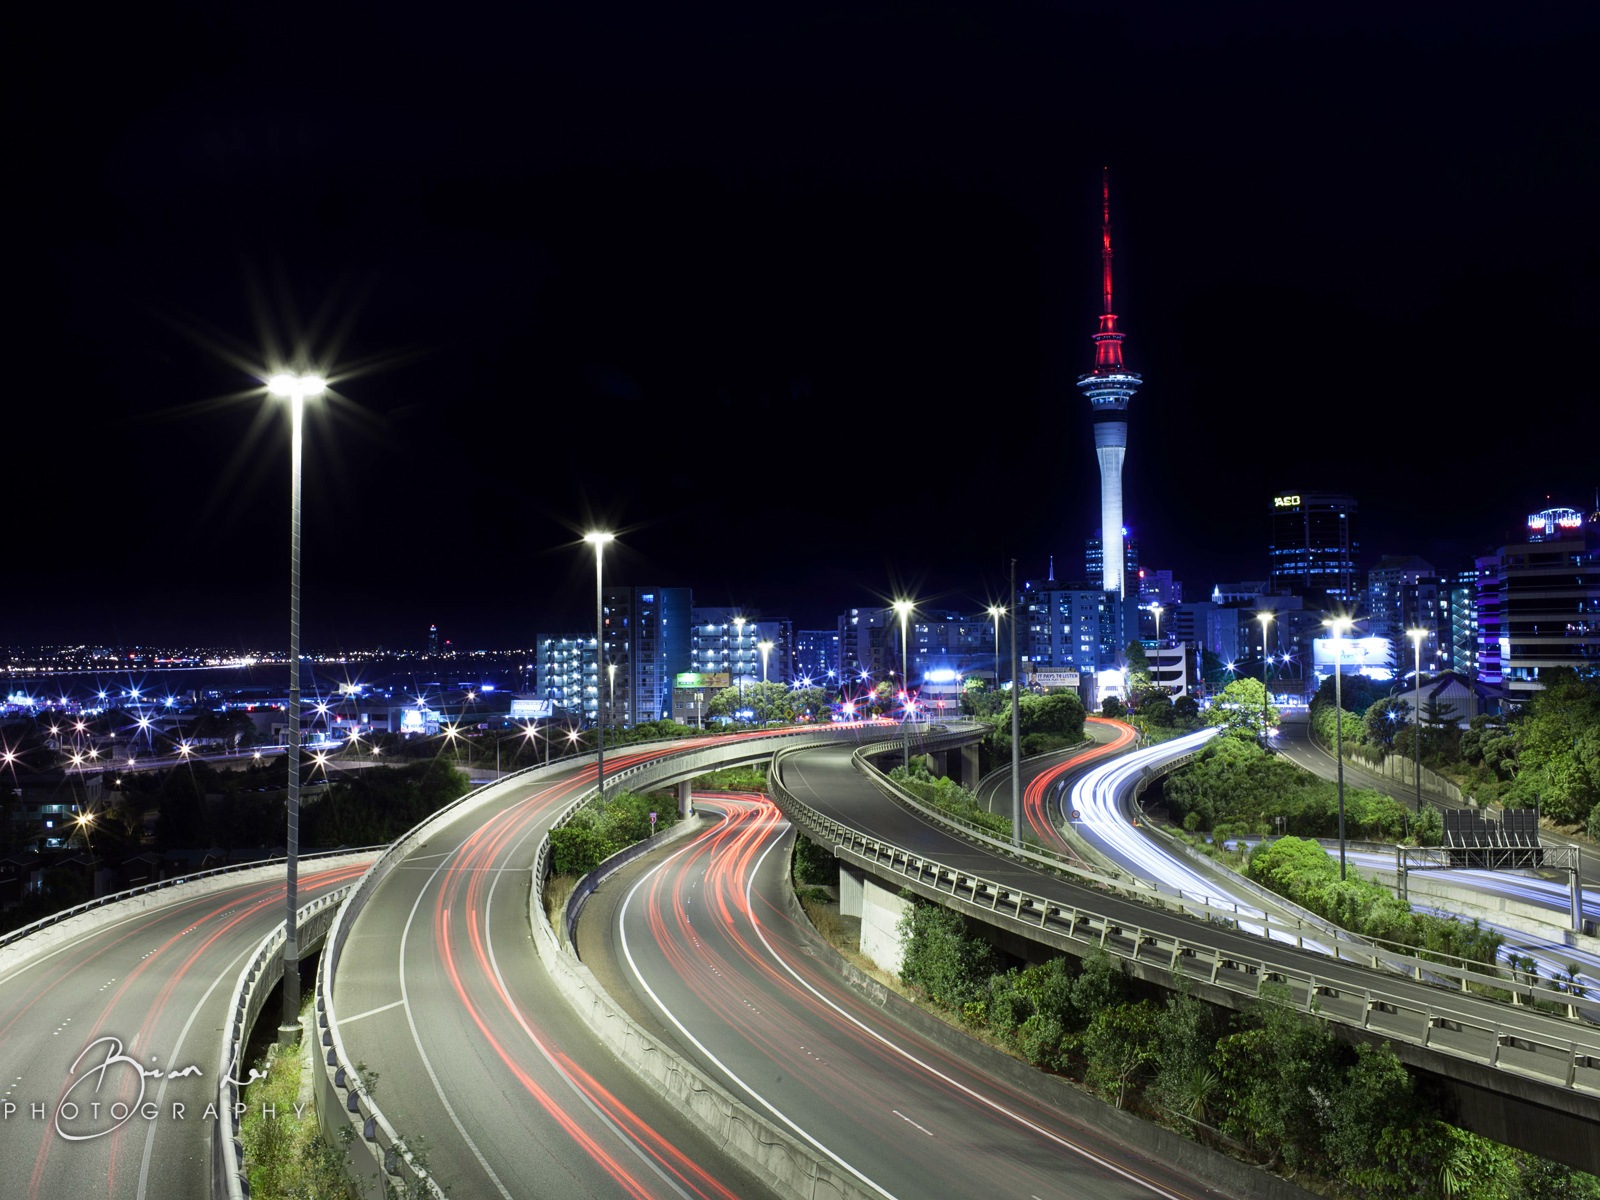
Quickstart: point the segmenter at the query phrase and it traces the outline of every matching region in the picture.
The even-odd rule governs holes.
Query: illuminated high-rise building
[[[1353,609],[1360,599],[1361,579],[1356,564],[1360,546],[1356,530],[1357,500],[1347,495],[1327,493],[1279,493],[1271,497],[1270,591],[1310,597],[1324,596],[1338,605]]]
[[[1126,567],[1124,559],[1124,517],[1122,487],[1122,472],[1127,443],[1127,408],[1142,382],[1141,375],[1125,370],[1122,348],[1123,334],[1117,330],[1112,298],[1112,255],[1109,210],[1109,179],[1105,171],[1102,182],[1102,311],[1095,335],[1095,369],[1079,378],[1077,385],[1090,402],[1094,421],[1094,440],[1101,478],[1101,590],[1126,596]]]
[[[1600,662],[1600,511],[1588,514],[1569,508],[1550,508],[1528,516],[1526,536],[1477,559],[1477,610],[1479,630],[1479,680],[1503,687],[1508,701],[1523,701],[1544,686],[1540,676],[1556,668],[1584,669]]]

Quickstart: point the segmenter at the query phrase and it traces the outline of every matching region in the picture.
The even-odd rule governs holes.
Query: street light
[[[1344,781],[1342,750],[1342,726],[1343,722],[1342,697],[1342,633],[1354,624],[1349,617],[1340,617],[1322,621],[1323,625],[1332,629],[1335,646],[1336,747],[1338,820],[1338,829],[1340,856],[1340,877],[1343,882],[1346,877],[1346,859]]]
[[[995,674],[994,685],[997,692],[1000,686],[1000,618],[1005,614],[1006,610],[1004,606],[996,605],[990,605],[986,611],[993,621],[994,629],[995,661]]]
[[[731,666],[737,675],[737,684],[739,696],[739,708],[743,710],[743,674],[740,668],[740,657],[742,649],[742,632],[747,619],[741,615],[732,618],[736,633],[735,646],[731,662]]]
[[[757,648],[760,652],[762,656],[763,678],[763,683],[768,682],[768,657],[770,652],[774,647],[774,643],[769,640],[764,640],[757,643]]]
[[[278,373],[267,381],[269,394],[289,401],[291,420],[291,528],[289,670],[288,788],[287,800],[285,936],[283,951],[283,1026],[290,1027],[298,1024],[300,1003],[299,956],[297,929],[297,865],[299,846],[300,775],[300,739],[301,482],[304,402],[321,395],[326,387],[323,377],[313,374]]]
[[[1420,755],[1421,735],[1420,649],[1422,641],[1428,631],[1424,628],[1418,627],[1406,630],[1407,635],[1413,639],[1415,656],[1415,708],[1413,716],[1414,762],[1416,812],[1420,815],[1422,802],[1421,797]]]
[[[1268,628],[1275,615],[1271,610],[1257,613],[1256,619],[1261,622],[1263,630],[1263,665],[1262,669],[1263,703],[1262,748],[1267,749],[1267,734],[1269,718],[1269,705],[1267,689],[1269,657],[1268,646]]]
[[[584,541],[594,546],[596,566],[596,661],[598,670],[604,646],[603,596],[602,571],[603,547],[614,539],[613,533],[596,531],[584,534]],[[599,802],[604,803],[603,753],[604,749],[604,714],[599,701],[599,682],[597,673],[597,791]]]
[[[511,740],[520,735],[532,741],[535,735],[535,729],[531,722],[518,732],[497,739],[495,744],[496,756],[496,776],[499,777],[501,773],[501,757],[500,748],[504,741]]]
[[[1161,645],[1160,624],[1161,616],[1164,610],[1163,606],[1159,602],[1155,602],[1150,606],[1155,619],[1156,645],[1156,660],[1154,666],[1155,671],[1153,681],[1158,686],[1165,690],[1160,681],[1160,657]]]
[[[907,623],[909,615],[914,610],[914,603],[906,599],[893,601],[892,608],[899,616],[901,632],[902,654],[901,662],[902,676],[902,688],[909,692],[909,671]]]
[[[1020,847],[1021,802],[1020,763],[1020,699],[1018,683],[1020,671],[1017,642],[1017,623],[1013,614],[1010,624],[1010,670],[1012,683],[1011,694],[1011,774],[1013,846]],[[1014,610],[1017,605],[1016,576],[1016,558],[1011,558],[1010,563],[1009,586],[1010,607]]]

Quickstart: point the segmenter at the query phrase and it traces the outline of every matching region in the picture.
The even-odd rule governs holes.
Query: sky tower
[[[1101,478],[1102,590],[1125,595],[1124,522],[1122,496],[1122,470],[1127,444],[1127,407],[1142,382],[1140,375],[1124,369],[1122,349],[1123,334],[1117,330],[1112,298],[1112,254],[1109,209],[1109,172],[1103,168],[1102,278],[1103,308],[1093,340],[1096,348],[1094,370],[1080,377],[1077,384],[1091,404],[1094,423],[1094,440]]]

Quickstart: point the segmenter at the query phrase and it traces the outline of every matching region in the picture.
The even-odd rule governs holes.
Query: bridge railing
[[[28,936],[80,916],[111,905],[164,892],[185,884],[258,869],[287,862],[284,855],[276,855],[261,859],[228,865],[157,881],[94,899],[60,911],[0,936],[0,950],[8,947]],[[312,861],[325,857],[380,852],[384,846],[366,846],[315,851],[299,855],[299,862]]]
[[[1099,911],[1088,902],[1078,904],[1025,891],[915,853],[842,824],[800,801],[781,781],[786,750],[777,754],[770,784],[775,801],[791,822],[849,862],[905,880],[916,891],[963,902],[995,922],[1031,937],[1045,931],[1051,943],[1087,948],[1097,944],[1122,959],[1162,965],[1224,989],[1260,997],[1263,983],[1286,983],[1295,1007],[1325,1018],[1600,1096],[1600,1030],[1526,1010],[1451,1000],[1453,992],[1442,988],[1425,1002],[1385,988],[1381,974],[1358,992],[1293,961],[1272,956],[1271,922],[1251,922],[1225,909],[1185,902],[1183,910],[1263,938],[1261,954],[1248,957],[1208,944],[1201,929],[1181,936]],[[1327,946],[1297,934],[1291,944],[1370,968],[1399,970],[1412,980],[1426,982],[1441,977],[1465,993],[1470,983],[1487,983],[1526,1005],[1542,1000],[1572,1010],[1576,998],[1569,993],[1497,978],[1487,980],[1461,968],[1333,939]],[[1099,880],[1100,887],[1171,909],[1175,907],[1163,894],[1137,891],[1116,880]],[[1093,875],[1077,867],[1067,872],[1081,877]]]
[[[240,1102],[249,1078],[241,1079],[246,1070],[244,1057],[250,1031],[273,989],[282,978],[284,930],[281,925],[260,942],[239,973],[229,999],[222,1038],[218,1073],[217,1118],[213,1125],[212,1190],[213,1200],[248,1200],[248,1182],[243,1169],[243,1150],[240,1141]],[[352,890],[353,884],[333,890],[297,910],[297,930],[301,944],[311,945],[330,928],[338,907]]]
[[[1472,986],[1505,992],[1514,1005],[1542,1003],[1559,1008],[1569,1020],[1593,1023],[1600,1015],[1582,994],[1532,983],[1510,963],[1488,963],[1436,951],[1421,960],[1412,945],[1349,932],[1311,913],[1302,912],[1287,920],[1260,910],[1143,879],[1113,868],[1097,870],[1040,847],[1018,847],[970,823],[929,808],[866,763],[869,758],[883,750],[870,747],[856,753],[856,762],[869,782],[899,805],[980,845],[990,853],[1144,903],[1211,921],[1222,920],[1242,932],[1406,976],[1412,979],[1465,992]],[[1159,774],[1193,760],[1193,752],[1142,771],[1135,797]],[[1154,829],[1150,830],[1173,851],[1199,859],[1199,853]],[[1274,907],[1292,912],[1299,907],[1274,895]],[[1247,888],[1258,887],[1246,879]]]

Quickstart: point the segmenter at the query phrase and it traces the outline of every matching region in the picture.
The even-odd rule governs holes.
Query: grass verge
[[[241,1141],[252,1200],[348,1200],[352,1187],[345,1169],[343,1149],[330,1144],[319,1131],[313,1099],[302,1097],[303,1059],[299,1045],[285,1048],[275,1045],[268,1052],[265,1078],[256,1080],[243,1093],[247,1109],[241,1121]]]

